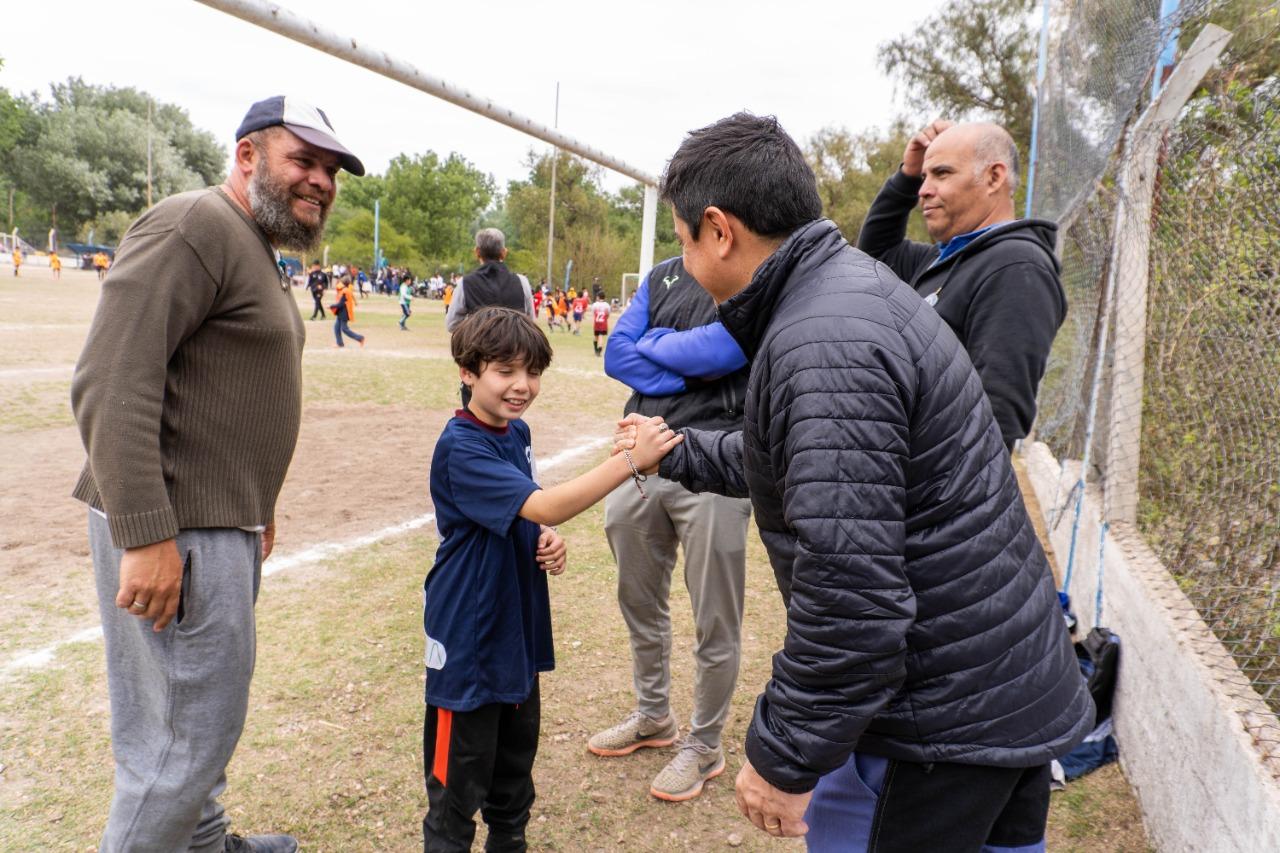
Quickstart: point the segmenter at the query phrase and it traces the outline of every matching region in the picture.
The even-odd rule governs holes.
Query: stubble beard
[[[265,167],[255,170],[248,184],[248,197],[253,218],[263,230],[273,245],[280,248],[289,248],[304,252],[312,252],[318,247],[323,233],[329,209],[327,205],[322,207],[318,221],[312,224],[299,220],[292,210],[293,195],[291,187],[277,182]]]

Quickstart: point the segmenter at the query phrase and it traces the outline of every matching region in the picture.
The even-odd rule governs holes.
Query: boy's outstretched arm
[[[562,484],[533,492],[521,507],[518,514],[525,519],[548,526],[553,526],[567,521],[601,500],[617,487],[632,477],[633,472],[624,455],[619,452],[584,474]],[[683,435],[673,431],[658,417],[636,427],[635,445],[630,455],[637,469],[643,470],[654,467],[669,451],[683,440]]]

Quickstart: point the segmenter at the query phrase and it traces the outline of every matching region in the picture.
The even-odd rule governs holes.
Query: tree
[[[361,209],[346,217],[333,233],[330,245],[330,259],[367,268],[371,266],[373,259],[374,216],[370,211]],[[384,220],[379,223],[379,251],[390,265],[408,267],[421,276],[428,266],[418,251],[414,240],[402,233],[389,222]]]
[[[450,153],[443,163],[435,152],[427,151],[424,155],[412,156],[401,154],[392,160],[383,179],[381,211],[385,219],[410,238],[421,256],[431,262],[451,264],[468,256],[474,244],[473,239],[479,220],[495,194],[493,178],[478,170],[459,153]]]
[[[32,117],[10,154],[9,174],[14,183],[45,216],[43,223],[73,234],[81,224],[113,211],[137,215],[147,204],[147,141],[150,134],[152,154],[152,199],[221,182],[225,168],[225,156],[212,134],[194,128],[184,109],[170,104],[156,104],[148,128],[149,95],[131,88],[98,87],[73,78],[51,87],[51,101],[45,102],[33,95],[23,100]]]
[[[808,141],[805,147],[805,156],[815,174],[825,215],[836,223],[847,240],[855,243],[867,211],[883,184],[898,169],[904,148],[913,131],[900,121],[885,134],[874,130],[854,133],[844,128],[828,127],[821,130]],[[917,240],[928,240],[923,223],[918,215],[912,215],[907,236]]]
[[[640,224],[638,215],[634,216],[634,226],[628,226],[628,202],[606,192],[600,185],[601,169],[567,152],[559,151],[556,173],[555,264],[550,285],[563,285],[566,261],[574,261],[571,285],[582,290],[598,275],[607,292],[615,292],[623,273],[634,272],[639,251]],[[527,180],[510,182],[505,200],[505,216],[512,227],[507,244],[513,248],[507,264],[536,280],[545,274],[546,265],[552,155],[530,151],[527,160],[530,172]]]
[[[879,67],[907,91],[909,103],[925,114],[935,114],[955,120],[982,119],[998,122],[1010,132],[1024,157],[1028,150],[1033,112],[1037,34],[1030,24],[1030,13],[1040,0],[953,0],[943,9],[910,32],[881,45],[878,52]]]

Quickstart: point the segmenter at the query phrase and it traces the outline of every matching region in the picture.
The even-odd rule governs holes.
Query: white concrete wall
[[[1103,623],[1122,639],[1121,664],[1114,718],[1123,769],[1139,798],[1151,841],[1161,853],[1252,853],[1275,853],[1280,850],[1280,732],[1276,719],[1199,616],[1193,606],[1135,530],[1113,528],[1106,533]],[[1099,492],[1090,488],[1083,507],[1070,593],[1082,636],[1093,626],[1098,562],[1101,507]],[[1037,442],[1024,451],[1027,472],[1045,514],[1063,506],[1079,467],[1068,464],[1066,478],[1046,445]],[[1061,568],[1066,569],[1073,519],[1073,504],[1062,511],[1049,533]]]

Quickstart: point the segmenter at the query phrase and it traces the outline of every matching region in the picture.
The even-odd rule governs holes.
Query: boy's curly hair
[[[451,355],[459,366],[477,374],[481,373],[482,365],[493,362],[520,362],[530,369],[541,372],[549,366],[552,358],[551,346],[545,334],[532,318],[525,313],[502,307],[485,307],[467,316],[453,332],[451,343]]]

